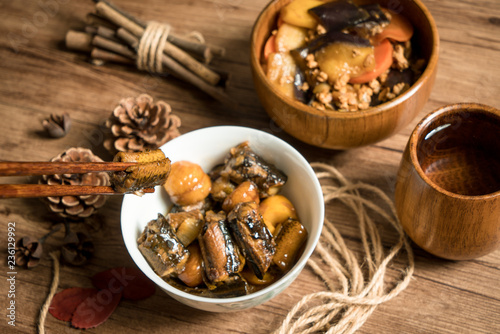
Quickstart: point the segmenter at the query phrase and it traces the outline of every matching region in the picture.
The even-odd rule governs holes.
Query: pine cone
[[[51,114],[50,118],[42,120],[42,124],[49,136],[55,138],[59,138],[65,136],[69,131],[71,127],[71,120],[69,114],[66,112],[61,115]]]
[[[89,236],[85,233],[81,232],[68,232],[63,241],[63,245],[61,249],[61,255],[65,262],[74,265],[79,266],[85,264],[92,256],[94,252],[94,245],[92,241]]]
[[[16,265],[26,267],[29,269],[34,267],[38,265],[41,257],[43,253],[43,242],[39,242],[39,240],[34,239],[28,236],[25,236],[16,242],[15,249],[15,255]]]
[[[83,195],[80,196],[47,197],[48,206],[52,211],[57,213],[63,217],[75,218],[76,219],[89,217],[99,208],[105,204],[107,198],[103,195]],[[98,173],[76,174],[50,175],[44,175],[40,181],[41,184],[60,185],[78,185],[101,186],[109,186],[110,184],[108,172],[100,172]],[[71,148],[54,158],[50,161],[77,162],[81,161],[86,162],[102,162],[102,159],[95,155],[88,149],[78,147],[76,148]]]
[[[134,152],[143,151],[146,149],[157,149],[168,141],[180,135],[178,128],[181,124],[181,120],[178,116],[171,114],[171,106],[163,101],[159,101],[153,104],[153,98],[145,93],[136,98],[131,97],[121,100],[106,123],[106,127],[110,128],[111,136],[104,141],[104,146],[112,155],[119,151],[128,152]]]

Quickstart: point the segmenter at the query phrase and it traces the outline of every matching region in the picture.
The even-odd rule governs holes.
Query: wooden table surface
[[[469,101],[500,107],[500,0],[423,0],[437,22],[441,40],[440,57],[436,82],[430,98],[418,117],[406,128],[389,139],[367,147],[345,151],[319,149],[299,142],[276,127],[260,105],[253,87],[249,64],[249,36],[254,21],[268,0],[200,0],[196,1],[176,0],[116,0],[115,4],[143,19],[153,19],[170,22],[179,35],[194,30],[202,31],[207,41],[227,48],[227,57],[213,64],[231,73],[232,79],[227,92],[241,104],[237,110],[229,109],[188,85],[172,78],[159,78],[119,65],[94,66],[88,63],[85,55],[66,50],[63,41],[67,29],[83,29],[85,15],[93,9],[92,1],[43,0],[38,1],[0,1],[0,160],[45,161],[73,146],[89,147],[106,161],[112,158],[102,147],[103,134],[101,125],[121,98],[147,93],[169,103],[182,120],[181,133],[213,125],[241,125],[268,131],[292,144],[311,162],[318,161],[333,165],[353,182],[362,181],[382,188],[389,196],[393,196],[395,177],[401,155],[411,130],[425,114],[445,104]],[[408,288],[394,299],[379,306],[358,333],[500,333],[500,250],[475,260],[458,262],[443,260],[432,256],[414,246],[416,263],[414,276]],[[278,327],[289,310],[304,294],[326,289],[308,266],[285,292],[261,306],[239,313],[213,314],[195,310],[178,303],[158,289],[153,297],[142,301],[123,301],[108,321],[87,333],[194,333],[267,333]],[[0,332],[30,333],[35,331],[36,321],[52,280],[52,263],[47,253],[62,245],[63,231],[56,234],[45,246],[47,251],[39,266],[31,270],[19,268],[16,275],[15,296],[16,306],[16,332],[7,322],[8,293],[6,257],[7,222],[16,222],[16,239],[26,235],[42,237],[56,219],[37,198],[0,200],[1,243],[0,302],[1,313]],[[134,266],[122,240],[119,223],[121,196],[110,199],[97,216],[75,228],[90,228],[96,249],[94,258],[84,267],[61,266],[59,290],[76,286],[91,287],[89,276],[115,266]],[[325,211],[354,248],[359,248],[359,239],[353,215],[343,207],[329,204]],[[73,121],[71,132],[61,140],[44,137],[40,121],[50,114],[69,112]],[[48,315],[45,327],[48,333],[73,333],[78,331]]]

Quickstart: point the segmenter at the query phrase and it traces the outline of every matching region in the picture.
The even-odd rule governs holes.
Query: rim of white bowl
[[[289,151],[293,158],[298,160],[305,168],[315,186],[316,195],[320,201],[319,210],[319,227],[314,235],[309,234],[310,246],[305,249],[299,260],[295,263],[294,267],[277,281],[266,287],[250,294],[236,297],[222,298],[204,297],[188,293],[173,287],[156,274],[137,247],[137,243],[135,239],[132,242],[124,236],[125,223],[124,214],[126,210],[126,203],[128,199],[136,195],[129,194],[125,195],[122,202],[120,222],[122,234],[126,248],[135,263],[145,275],[160,287],[179,297],[195,301],[212,304],[227,304],[245,301],[258,298],[275,290],[288,282],[288,277],[298,276],[302,270],[315,249],[322,231],[324,219],[324,202],[320,184],[312,168],[309,163],[295,148],[285,141],[271,134],[261,130],[240,126],[215,126],[198,129],[186,133],[170,141],[160,148],[165,152],[170,146],[186,140],[200,132],[206,132],[207,135],[217,133],[220,131],[228,132],[233,132],[239,136],[243,133],[247,136],[254,135],[258,135],[273,140],[276,144]],[[148,265],[145,269],[141,266],[144,262]],[[153,194],[147,194],[145,196],[155,195]]]

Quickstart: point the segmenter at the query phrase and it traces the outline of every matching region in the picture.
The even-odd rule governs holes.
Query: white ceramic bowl
[[[200,129],[185,134],[165,144],[161,149],[171,161],[187,160],[198,164],[207,172],[213,167],[222,162],[230,148],[248,140],[251,148],[267,161],[275,165],[288,175],[288,180],[281,192],[290,199],[296,208],[300,221],[307,229],[309,233],[304,252],[293,268],[282,279],[259,291],[248,295],[231,298],[211,298],[192,295],[172,287],[156,274],[138,249],[137,240],[147,223],[161,213],[165,214],[172,205],[162,187],[157,187],[155,193],[140,197],[133,195],[125,195],[122,205],[121,216],[121,226],[123,238],[128,251],[138,267],[165,292],[175,299],[191,307],[207,311],[218,312],[236,311],[256,306],[271,299],[288,287],[299,274],[316,246],[322,230],[324,215],[324,202],[319,182],[309,164],[302,155],[286,142],[268,133],[250,128],[231,126],[219,126]]]

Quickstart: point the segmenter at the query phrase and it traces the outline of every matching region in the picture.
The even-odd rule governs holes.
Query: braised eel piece
[[[265,273],[271,264],[275,250],[275,243],[258,210],[258,204],[255,202],[246,202],[237,204],[234,208],[228,215],[228,225],[235,240],[243,254],[249,266],[254,272],[259,279],[263,278]]]
[[[213,289],[202,287],[192,287],[186,286],[183,282],[172,276],[164,278],[167,283],[176,288],[182,291],[195,295],[204,297],[215,298],[227,298],[236,297],[252,293],[254,289],[244,278],[239,275],[232,275],[223,283],[218,285]]]
[[[138,240],[138,248],[157,274],[162,277],[168,276],[174,273],[179,273],[183,271],[189,256],[189,252],[176,235],[173,229],[163,215],[158,214],[158,218],[149,222]]]
[[[207,211],[205,215],[205,223],[198,238],[205,269],[206,277],[208,281],[207,284],[212,290],[219,284],[229,279],[233,275],[238,273],[243,269],[245,262],[239,250],[233,240],[226,224],[226,214],[222,211],[216,213],[213,211]]]
[[[296,258],[300,255],[304,244],[306,241],[308,233],[306,229],[297,219],[289,218],[278,225],[275,231],[274,239],[276,243],[276,251],[272,261],[278,268],[284,272],[286,272],[290,270],[296,262]]]
[[[284,173],[272,164],[267,162],[253,151],[250,147],[248,141],[246,141],[231,149],[228,155],[225,159],[225,168],[220,172],[221,176],[228,176],[234,182],[239,184],[245,181],[252,181],[259,187],[260,195],[263,198],[276,194],[282,186],[286,183],[287,177]]]
[[[165,157],[164,153],[160,149],[151,151],[127,153],[129,152],[120,152],[115,156],[113,161],[118,162],[137,162],[137,165],[129,167],[124,171],[110,173],[110,181],[115,190],[122,193],[129,192],[140,192],[142,189],[164,184],[170,172],[171,167],[171,163],[169,159]]]

